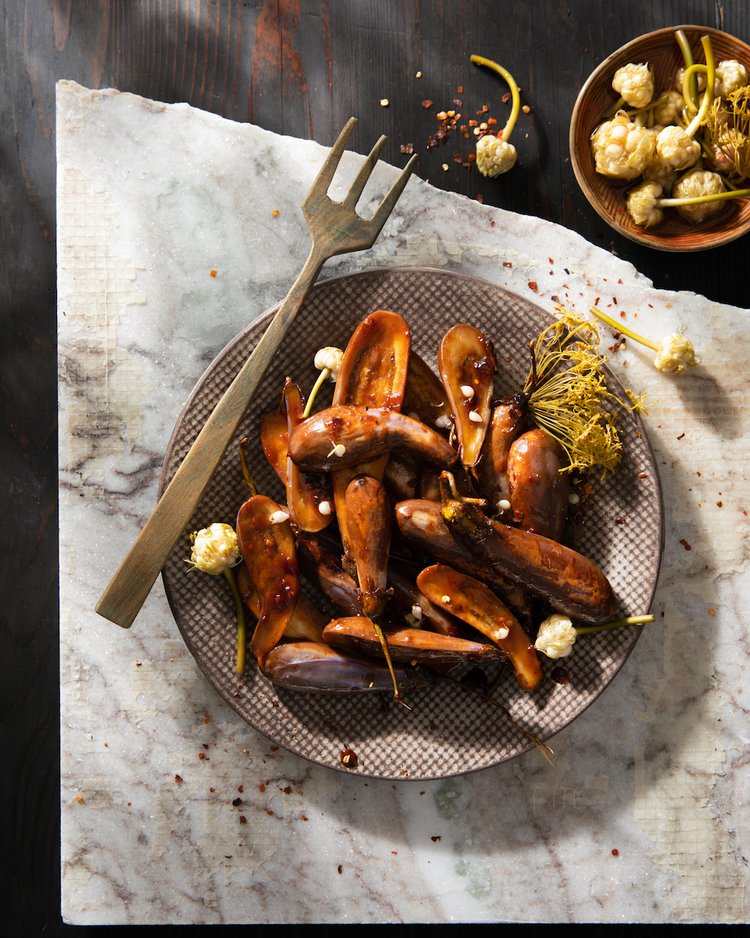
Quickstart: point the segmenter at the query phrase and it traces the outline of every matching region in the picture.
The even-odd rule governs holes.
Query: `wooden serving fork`
[[[372,246],[389,216],[414,169],[416,155],[411,159],[385,197],[372,218],[367,220],[356,213],[356,205],[375,166],[386,137],[381,136],[362,165],[343,202],[333,202],[327,193],[356,121],[351,117],[337,139],[306,197],[302,207],[312,238],[311,248],[302,270],[256,347],[219,401],[192,445],[151,515],[98,601],[96,612],[125,628],[131,625],[173,548],[194,513],[213,474],[235,434],[246,410],[269,365],[327,259],[336,255],[367,249]]]

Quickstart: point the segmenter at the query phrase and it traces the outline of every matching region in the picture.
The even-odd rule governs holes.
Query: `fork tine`
[[[362,165],[343,203],[346,207],[353,208],[355,207],[370,176],[378,160],[379,154],[383,146],[387,139],[386,135],[381,135],[363,164]]]
[[[378,235],[394,207],[402,192],[413,172],[419,155],[415,154],[411,158],[396,181],[387,194],[371,220],[371,224],[374,230],[374,238]]]
[[[355,117],[351,117],[339,135],[317,175],[306,197],[306,201],[314,194],[319,195],[327,193],[349,138],[358,121]]]

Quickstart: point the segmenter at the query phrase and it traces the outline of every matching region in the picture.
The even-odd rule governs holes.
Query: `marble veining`
[[[702,366],[674,381],[653,371],[650,353],[627,342],[610,358],[624,385],[649,393],[648,431],[661,472],[667,521],[664,563],[654,608],[657,617],[604,697],[551,741],[557,757],[554,769],[534,751],[495,769],[438,782],[398,784],[327,771],[278,749],[241,722],[202,678],[175,627],[159,584],[130,631],[123,631],[94,615],[94,602],[153,505],[161,458],[182,403],[211,359],[245,324],[284,297],[308,250],[299,204],[325,154],[323,147],[217,118],[184,105],[164,105],[112,91],[94,92],[64,81],[57,88],[60,428],[62,882],[64,918],[74,923],[547,922],[740,922],[748,919],[748,588],[748,445],[742,403],[748,396],[749,313],[685,292],[658,291],[629,264],[558,226],[473,203],[413,179],[373,251],[329,261],[324,277],[379,266],[431,266],[467,272],[503,285],[551,310],[558,304],[583,311],[594,302],[654,338],[685,328],[695,343]],[[376,205],[398,169],[380,164],[363,199],[364,213]],[[347,154],[337,179],[343,192],[361,159]]]

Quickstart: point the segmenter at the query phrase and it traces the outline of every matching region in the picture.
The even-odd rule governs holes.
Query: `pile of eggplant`
[[[276,683],[302,691],[341,692],[404,690],[424,681],[426,671],[449,673],[467,664],[507,660],[522,690],[533,691],[543,679],[533,640],[540,617],[552,609],[583,623],[600,624],[612,618],[618,606],[609,582],[597,565],[561,542],[568,509],[568,476],[563,449],[542,430],[529,426],[522,395],[496,400],[493,388],[498,363],[490,340],[470,324],[455,325],[439,345],[439,378],[412,349],[408,323],[396,312],[377,310],[360,322],[344,351],[331,405],[306,417],[303,391],[287,378],[279,409],[260,421],[263,452],[286,489],[285,505],[255,493],[239,509],[236,526],[242,560],[237,579],[241,595],[257,620],[249,645],[262,672]],[[341,616],[330,621],[300,589],[302,575],[316,583]]]

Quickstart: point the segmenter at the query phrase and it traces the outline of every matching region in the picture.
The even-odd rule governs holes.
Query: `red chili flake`
[[[341,875],[343,871],[343,867],[340,863],[337,867],[337,871],[339,875]]]
[[[712,617],[714,617],[716,614],[716,610],[713,608],[709,608],[708,611],[708,615]]]
[[[215,269],[211,269],[210,271],[210,275],[213,279],[214,278],[217,276],[217,270]]]
[[[717,507],[722,508],[723,506],[723,502],[720,500],[716,502]]]
[[[136,662],[135,666],[137,667],[141,667],[142,666],[142,662]]]
[[[600,298],[598,295],[595,299],[594,304],[596,306],[598,306],[600,302]]]
[[[496,222],[494,219],[490,221],[490,226],[494,228],[495,226],[496,228]]]
[[[648,478],[648,473],[646,472],[640,472],[637,477],[640,479],[644,479]]]
[[[259,791],[262,793],[266,791],[266,785],[264,782],[260,782],[258,788],[259,786]]]
[[[391,854],[394,855],[398,855],[398,851],[396,850],[391,850]]]
[[[489,126],[496,126],[498,121],[494,118],[490,117],[487,122]]]
[[[484,203],[484,196],[480,193],[475,196],[475,200],[479,203],[482,204]]]
[[[270,749],[271,752],[277,752],[279,749],[279,747],[277,746],[271,746]]]
[[[468,122],[468,126],[473,128],[478,126],[478,121],[474,119],[470,119]]]
[[[413,143],[409,143],[405,144],[400,144],[400,151],[402,154],[411,155],[414,151],[414,147]]]
[[[310,819],[305,814],[301,814],[300,816],[300,820],[304,821],[302,822],[306,822]]]
[[[458,94],[463,94],[464,92],[464,86],[461,84],[459,84],[456,89]]]
[[[548,262],[550,265],[554,265],[555,262],[553,257],[548,257]]]
[[[616,296],[613,296],[612,299],[613,305],[618,305],[618,301]]]
[[[432,837],[431,835],[431,840],[436,843],[441,841],[441,835],[433,835]]]
[[[619,314],[621,319],[622,318],[625,319],[627,315],[625,311],[621,310]]]
[[[243,793],[244,791],[244,787],[243,785],[239,785],[237,788],[237,790],[239,793]]]
[[[626,523],[626,519],[619,517],[614,519],[615,523],[618,525],[625,525]]]
[[[127,805],[127,807],[132,807],[132,802],[128,802]]]
[[[697,472],[696,470],[696,475],[699,477],[703,476],[702,475],[702,473],[698,470]]]
[[[355,768],[358,764],[358,759],[356,753],[348,747],[344,747],[339,754],[339,758],[342,764],[347,768]]]
[[[284,794],[288,795],[292,793],[292,789],[291,785],[287,785],[281,790]]]
[[[210,787],[209,790],[210,793],[215,793],[215,787]]]
[[[178,784],[182,784],[183,780],[183,779],[179,774],[175,774],[174,779],[175,783]]]
[[[509,102],[510,98],[511,97],[510,92],[507,92],[502,95],[501,99],[503,103],[507,104]]]
[[[235,808],[236,807],[242,804],[243,802],[241,798],[237,797],[238,798],[233,799],[232,804]]]
[[[550,299],[555,303],[559,303],[560,301],[558,295],[554,294],[555,295],[551,295]]]
[[[472,153],[468,155],[468,161],[469,163],[473,163],[476,159],[476,153]]]
[[[423,99],[422,104],[423,108],[428,109],[433,105],[433,101],[430,99]]]
[[[202,761],[209,760],[209,758],[205,752],[201,751],[198,755],[199,760],[204,760]]]
[[[679,540],[679,543],[683,546],[686,551],[691,551],[692,547],[687,540],[683,538]]]
[[[619,851],[617,848],[613,848],[611,851],[611,855],[614,857],[618,857],[619,855]]]
[[[527,285],[534,293],[538,292],[538,285],[536,281],[529,281]]]
[[[207,725],[211,722],[211,716],[207,714],[205,714],[203,718],[203,722],[206,726]]]
[[[264,810],[267,815],[273,817],[275,816],[273,810],[265,806]]]
[[[502,266],[508,268],[512,268],[513,265],[512,262],[508,261],[504,261],[502,264]]]
[[[244,826],[247,822],[246,816],[242,815],[239,815],[239,823]]]
[[[686,434],[684,432],[675,438],[679,441],[683,439],[685,439],[684,438]]]

